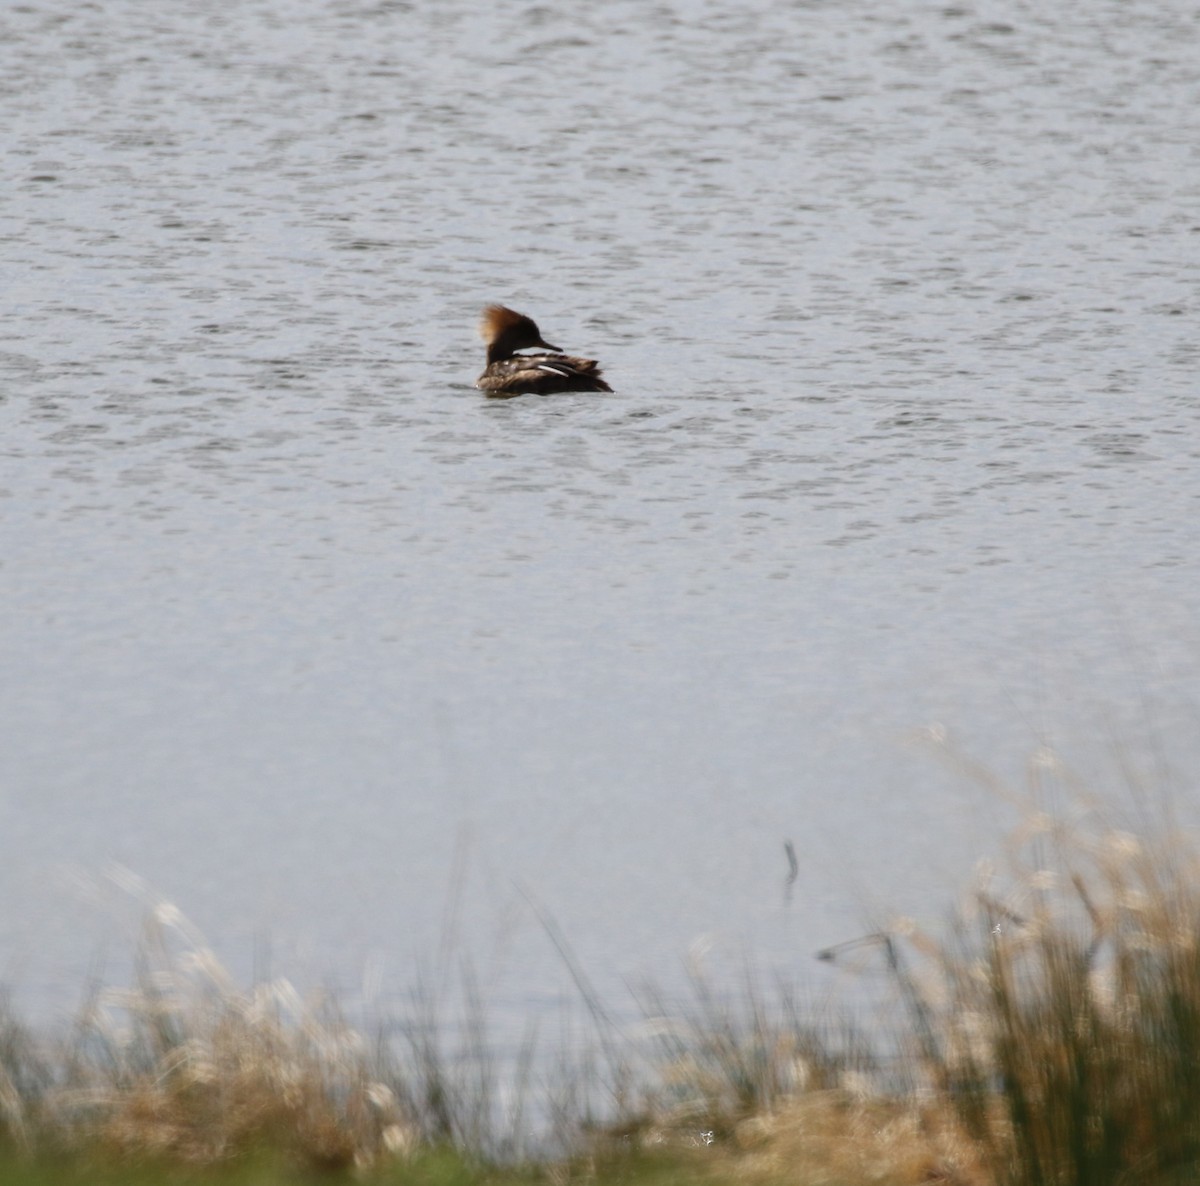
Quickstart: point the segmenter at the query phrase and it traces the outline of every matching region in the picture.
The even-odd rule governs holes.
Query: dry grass
[[[136,982],[129,990],[95,990],[68,1037],[41,1048],[9,1017],[0,1030],[10,1036],[0,1054],[0,1091],[6,1104],[4,1134],[20,1149],[42,1144],[201,1163],[224,1162],[267,1146],[287,1149],[312,1166],[342,1167],[371,1161],[386,1150],[405,1148],[415,1140],[412,1117],[392,1085],[379,1078],[378,1063],[359,1033],[343,1023],[329,1003],[305,1001],[283,980],[241,992],[186,920],[165,902],[150,912],[139,951]]]
[[[480,1165],[523,1161],[531,1110],[574,1158],[528,1171],[528,1180],[603,1180],[605,1159],[625,1150],[657,1150],[659,1178],[685,1181],[709,1173],[754,1183],[843,1184],[948,1182],[969,1186],[1176,1184],[1200,1178],[1200,855],[1188,836],[1172,826],[1120,826],[1070,779],[1050,753],[1032,762],[1029,791],[1001,867],[984,867],[945,939],[898,920],[873,935],[902,1007],[877,1045],[836,1018],[817,1024],[783,996],[748,989],[735,1005],[713,992],[697,971],[690,1006],[669,1008],[657,993],[644,993],[645,1029],[632,1049],[611,1024],[556,929],[547,927],[581,988],[595,1032],[593,1059],[534,1089],[532,1029],[503,1093],[489,1051],[482,1000],[465,977],[470,1016],[461,1049],[448,1049],[435,1002],[425,996],[398,1043],[368,1042],[326,999],[304,999],[285,981],[240,990],[178,911],[161,901],[150,910],[132,988],[95,992],[71,1033],[52,1043],[38,1040],[0,1005],[0,1145],[30,1154],[65,1149],[118,1162],[147,1157],[179,1165],[237,1164],[267,1149],[310,1167],[365,1171],[448,1147]],[[1066,805],[1054,816],[1040,809],[1045,800]]]
[[[745,1121],[737,1127],[734,1148],[721,1152],[729,1174],[750,1183],[802,1183],[806,1186],[835,1186],[852,1183],[862,1186],[914,1186],[925,1182],[970,1185],[987,1181],[973,1146],[938,1106],[885,1096],[864,1096],[844,1089],[808,1093],[790,1100],[772,1112]]]
[[[1021,824],[1009,840],[1004,869],[984,867],[948,943],[916,935],[909,962],[896,961],[893,971],[909,1010],[911,1055],[935,1096],[952,1114],[991,1182],[1048,1186],[1055,1183],[1097,1185],[1191,1180],[1200,1165],[1200,855],[1193,840],[1144,799],[1138,805],[1140,835],[1087,794],[1052,752],[1042,749],[1033,758]],[[1053,801],[1066,805],[1056,816],[1043,812],[1038,804]]]
[[[882,1043],[902,1052],[898,1068],[859,1044],[830,1042],[828,1032],[767,1021],[753,994],[735,1023],[702,992],[698,1012],[668,1032],[659,1069],[660,1093],[678,1079],[688,1107],[663,1110],[669,1122],[693,1117],[718,1135],[732,1132],[730,1172],[763,1182],[911,1183],[937,1181],[1018,1186],[1119,1186],[1200,1181],[1200,848],[1135,782],[1131,823],[1089,794],[1052,751],[1042,749],[1030,761],[1027,786],[1015,794],[979,773],[992,791],[1018,803],[1020,820],[1007,842],[1002,866],[983,865],[945,938],[924,933],[908,920],[895,920],[865,941],[881,954],[901,1007]]]
[[[643,991],[641,1003],[648,1022],[642,1031],[649,1040],[644,1108],[658,1131],[683,1130],[703,1134],[706,1142],[724,1140],[746,1119],[762,1117],[797,1097],[814,1097],[849,1084],[870,1082],[878,1075],[878,1062],[866,1039],[847,1021],[806,1018],[786,991],[781,990],[768,1001],[750,980],[741,995],[732,1000],[714,991],[698,962],[691,968],[691,1003],[670,1008],[656,990]]]

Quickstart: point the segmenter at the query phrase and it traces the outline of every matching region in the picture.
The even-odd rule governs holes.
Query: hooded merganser
[[[495,398],[527,393],[540,394],[613,390],[602,378],[596,361],[567,355],[542,339],[539,329],[532,319],[503,306],[492,305],[485,308],[479,328],[481,336],[487,344],[487,366],[475,385]],[[552,354],[515,355],[516,351],[529,347],[543,347]]]

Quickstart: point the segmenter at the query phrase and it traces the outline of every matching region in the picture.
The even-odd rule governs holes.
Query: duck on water
[[[602,379],[598,363],[594,360],[566,355],[543,339],[537,325],[531,318],[500,305],[491,305],[484,309],[479,331],[487,346],[487,366],[475,385],[492,397],[505,397],[529,393],[542,395],[563,392],[612,391],[611,387]],[[551,353],[520,355],[515,352],[532,347],[541,347]]]

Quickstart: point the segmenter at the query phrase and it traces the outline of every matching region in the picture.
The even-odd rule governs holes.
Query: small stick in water
[[[822,961],[832,962],[842,955],[855,950],[882,945],[890,948],[891,940],[885,933],[876,932],[868,935],[834,945],[823,949],[815,953],[815,958]]]

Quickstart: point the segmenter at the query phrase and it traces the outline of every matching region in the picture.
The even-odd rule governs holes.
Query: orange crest
[[[483,340],[490,343],[496,340],[502,335],[529,321],[527,317],[501,305],[489,305],[484,309],[479,326],[479,332]]]

